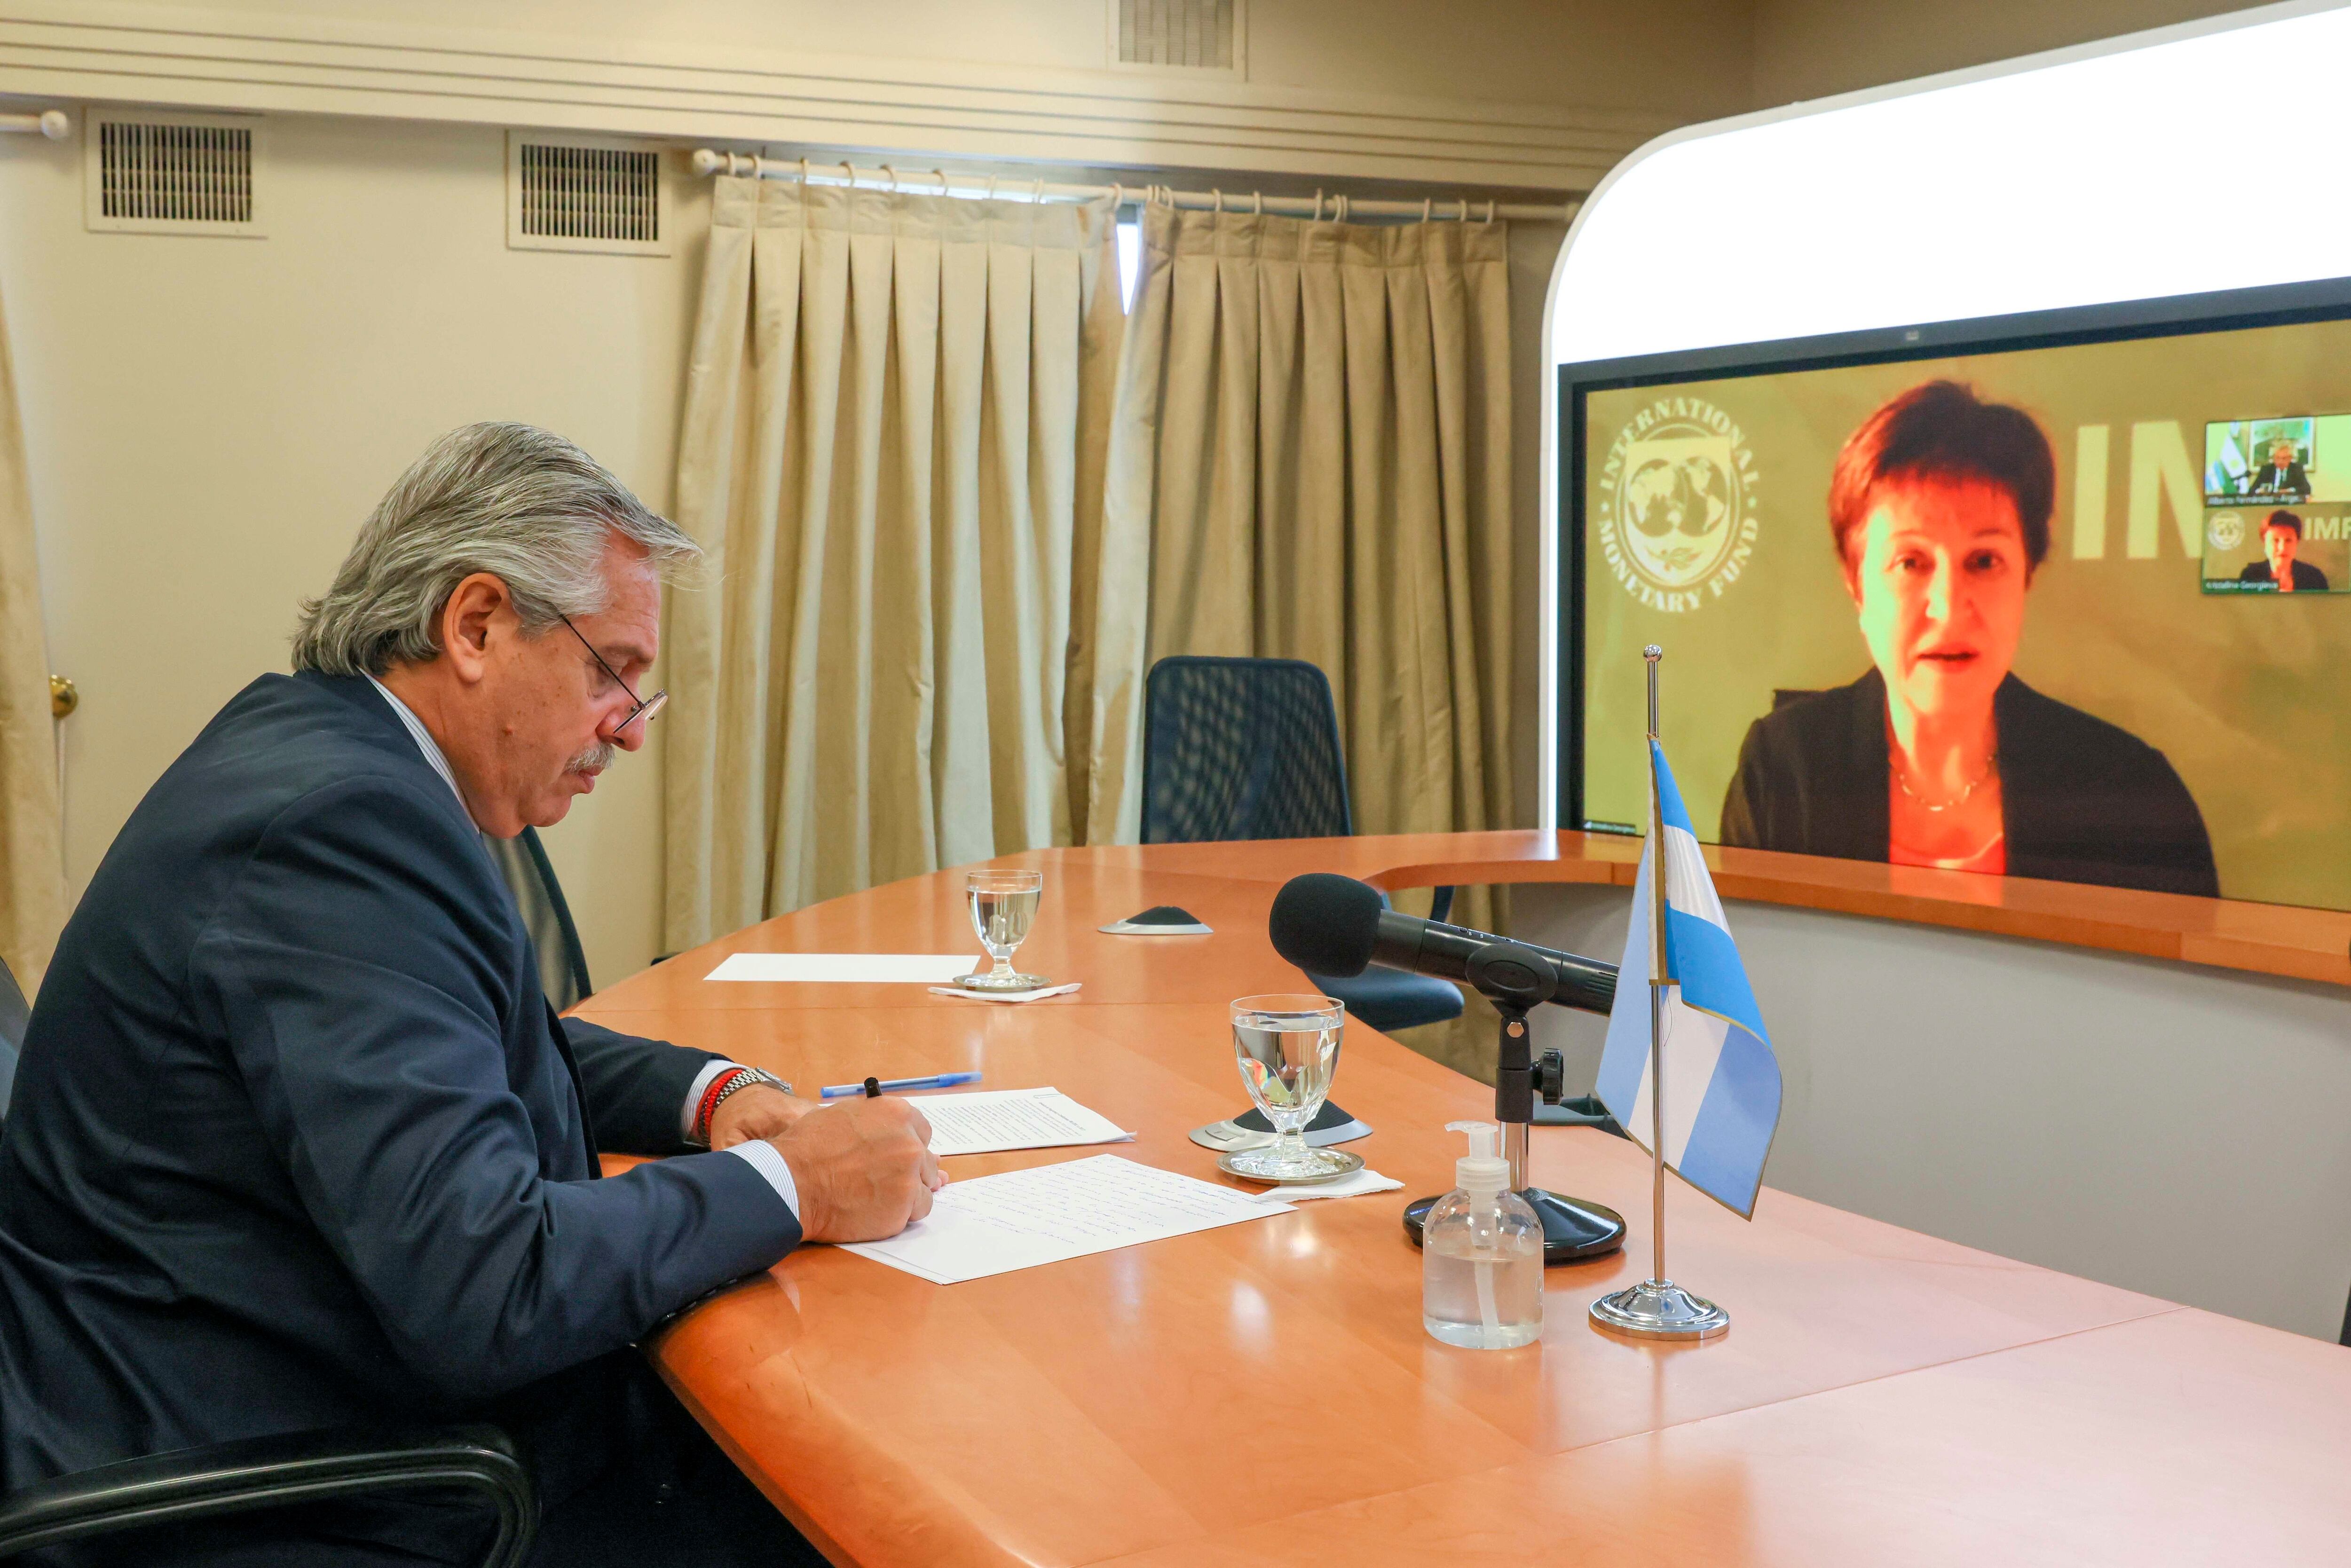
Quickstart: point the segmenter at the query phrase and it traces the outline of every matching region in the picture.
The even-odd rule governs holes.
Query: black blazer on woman
[[[2113,725],[2038,693],[2011,674],[1994,694],[1994,717],[2000,755],[2008,875],[2211,896],[2220,892],[2209,837],[2193,798],[2162,754]],[[1786,696],[1772,713],[1750,725],[1723,807],[1720,833],[1725,845],[1883,862],[1889,856],[1889,779],[1886,690],[1874,669],[1849,686]]]

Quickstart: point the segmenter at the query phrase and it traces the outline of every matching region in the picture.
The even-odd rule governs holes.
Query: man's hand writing
[[[712,1115],[709,1132],[711,1150],[724,1150],[747,1141],[777,1137],[816,1105],[765,1083],[756,1083],[727,1096]]]
[[[891,1237],[931,1211],[933,1192],[946,1181],[929,1148],[930,1125],[911,1103],[891,1097],[847,1101],[803,1114],[770,1141],[784,1156],[798,1189],[802,1233],[807,1240],[839,1242],[873,1240]]]

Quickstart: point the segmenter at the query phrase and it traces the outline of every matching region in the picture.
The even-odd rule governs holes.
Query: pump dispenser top
[[[1447,1124],[1447,1130],[1467,1134],[1469,1144],[1468,1155],[1457,1160],[1457,1186],[1465,1191],[1480,1194],[1497,1193],[1508,1186],[1509,1164],[1499,1152],[1501,1130],[1498,1124],[1487,1122],[1462,1121]]]

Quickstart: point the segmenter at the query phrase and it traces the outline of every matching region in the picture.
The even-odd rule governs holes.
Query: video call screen
[[[1583,392],[1583,816],[1588,827],[1643,831],[1646,815],[1643,645],[1662,645],[1661,734],[1698,835],[1717,843],[2309,906],[2351,909],[2351,710],[2340,685],[2351,651],[2351,322],[2328,321],[1726,377]]]

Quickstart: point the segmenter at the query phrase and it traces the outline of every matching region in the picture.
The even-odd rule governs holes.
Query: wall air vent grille
[[[669,254],[661,160],[657,151],[627,141],[566,138],[560,141],[510,132],[508,244],[514,247],[650,255]]]
[[[1112,0],[1114,59],[1122,67],[1158,69],[1207,70],[1238,75],[1241,68],[1245,0]]]
[[[262,134],[259,121],[223,117],[97,112],[87,116],[86,223],[92,230],[246,235],[262,235],[257,172]]]

